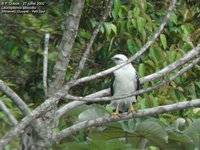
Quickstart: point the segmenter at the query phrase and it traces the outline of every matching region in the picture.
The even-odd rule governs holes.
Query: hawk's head
[[[112,61],[113,59],[114,63],[118,65],[119,64],[121,64],[128,60],[128,59],[125,55],[121,54],[119,54],[115,55],[113,58],[112,56]]]

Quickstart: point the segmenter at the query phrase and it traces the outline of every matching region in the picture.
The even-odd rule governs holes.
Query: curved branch
[[[142,109],[144,110],[138,110],[137,112],[126,114],[128,113],[123,113],[119,115],[121,116],[117,118],[113,116],[107,116],[100,118],[99,118],[92,120],[84,121],[80,123],[74,125],[65,129],[54,135],[53,140],[53,142],[55,142],[69,136],[74,133],[81,129],[84,129],[90,127],[99,125],[103,125],[103,124],[116,121],[125,120],[132,118],[135,118],[147,116],[164,113],[167,112],[175,111],[191,107],[196,107],[200,106],[200,99],[196,99],[190,101],[180,102],[173,104],[161,106],[156,107],[152,108]]]
[[[31,112],[26,104],[15,92],[11,89],[1,80],[0,81],[0,90],[6,94],[17,106],[22,112],[26,117],[32,114],[31,113]],[[27,125],[31,123],[31,125],[33,128],[38,134],[41,138],[43,138],[43,134],[41,129],[45,130],[45,128],[41,128],[42,124],[42,120],[40,119],[36,119],[38,120],[30,120]],[[26,124],[21,131],[22,132],[22,131],[26,126]],[[18,133],[19,135],[20,131],[18,131]],[[1,142],[0,145],[1,146]],[[31,122],[32,121],[34,122]],[[0,148],[1,150],[1,147]]]
[[[18,124],[18,122],[16,118],[14,117],[6,106],[2,101],[0,98],[0,107],[5,114],[7,115],[11,122],[14,126]]]
[[[22,112],[25,116],[26,115],[30,114],[30,111],[28,107],[20,97],[10,88],[1,80],[0,81],[0,90],[6,94],[17,106]]]
[[[72,85],[75,85],[88,81],[101,77],[105,76],[124,66],[133,61],[137,58],[141,56],[152,44],[158,37],[166,24],[175,5],[176,0],[171,0],[171,3],[165,16],[161,24],[157,30],[155,32],[148,42],[141,48],[140,48],[136,54],[129,58],[129,60],[125,63],[121,64],[111,68],[98,73],[90,76],[84,77],[80,79],[79,79]]]

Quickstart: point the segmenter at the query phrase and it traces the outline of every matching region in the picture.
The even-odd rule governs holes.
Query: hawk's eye
[[[120,58],[115,58],[115,60],[120,60]]]

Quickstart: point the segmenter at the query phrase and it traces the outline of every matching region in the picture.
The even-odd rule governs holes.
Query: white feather
[[[114,72],[115,79],[113,83],[113,92],[114,90],[113,96],[116,97],[117,97],[129,94],[137,90],[137,80],[136,71],[132,64],[127,64],[127,65],[119,69]],[[135,96],[132,96],[130,97],[118,100],[113,100],[110,105],[116,108],[117,104],[119,104],[119,110],[123,112],[130,108],[130,104],[137,101]],[[120,64],[128,60],[126,56],[121,54],[117,54],[112,58],[113,60],[116,64]]]

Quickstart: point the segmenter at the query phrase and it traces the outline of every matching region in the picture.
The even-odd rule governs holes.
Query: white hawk
[[[111,95],[115,97],[118,97],[126,95],[138,90],[139,86],[139,80],[135,69],[132,65],[131,62],[123,67],[113,72],[114,75],[113,82],[111,86]],[[137,96],[133,96],[125,98],[119,100],[115,100],[111,101],[110,106],[114,107],[115,109],[115,113],[112,115],[118,116],[119,114],[119,112],[124,112],[128,111],[131,112],[135,111],[132,104],[137,102]],[[116,65],[122,64],[123,63],[127,61],[128,59],[125,55],[121,54],[118,54],[113,57],[112,58],[112,59]]]

